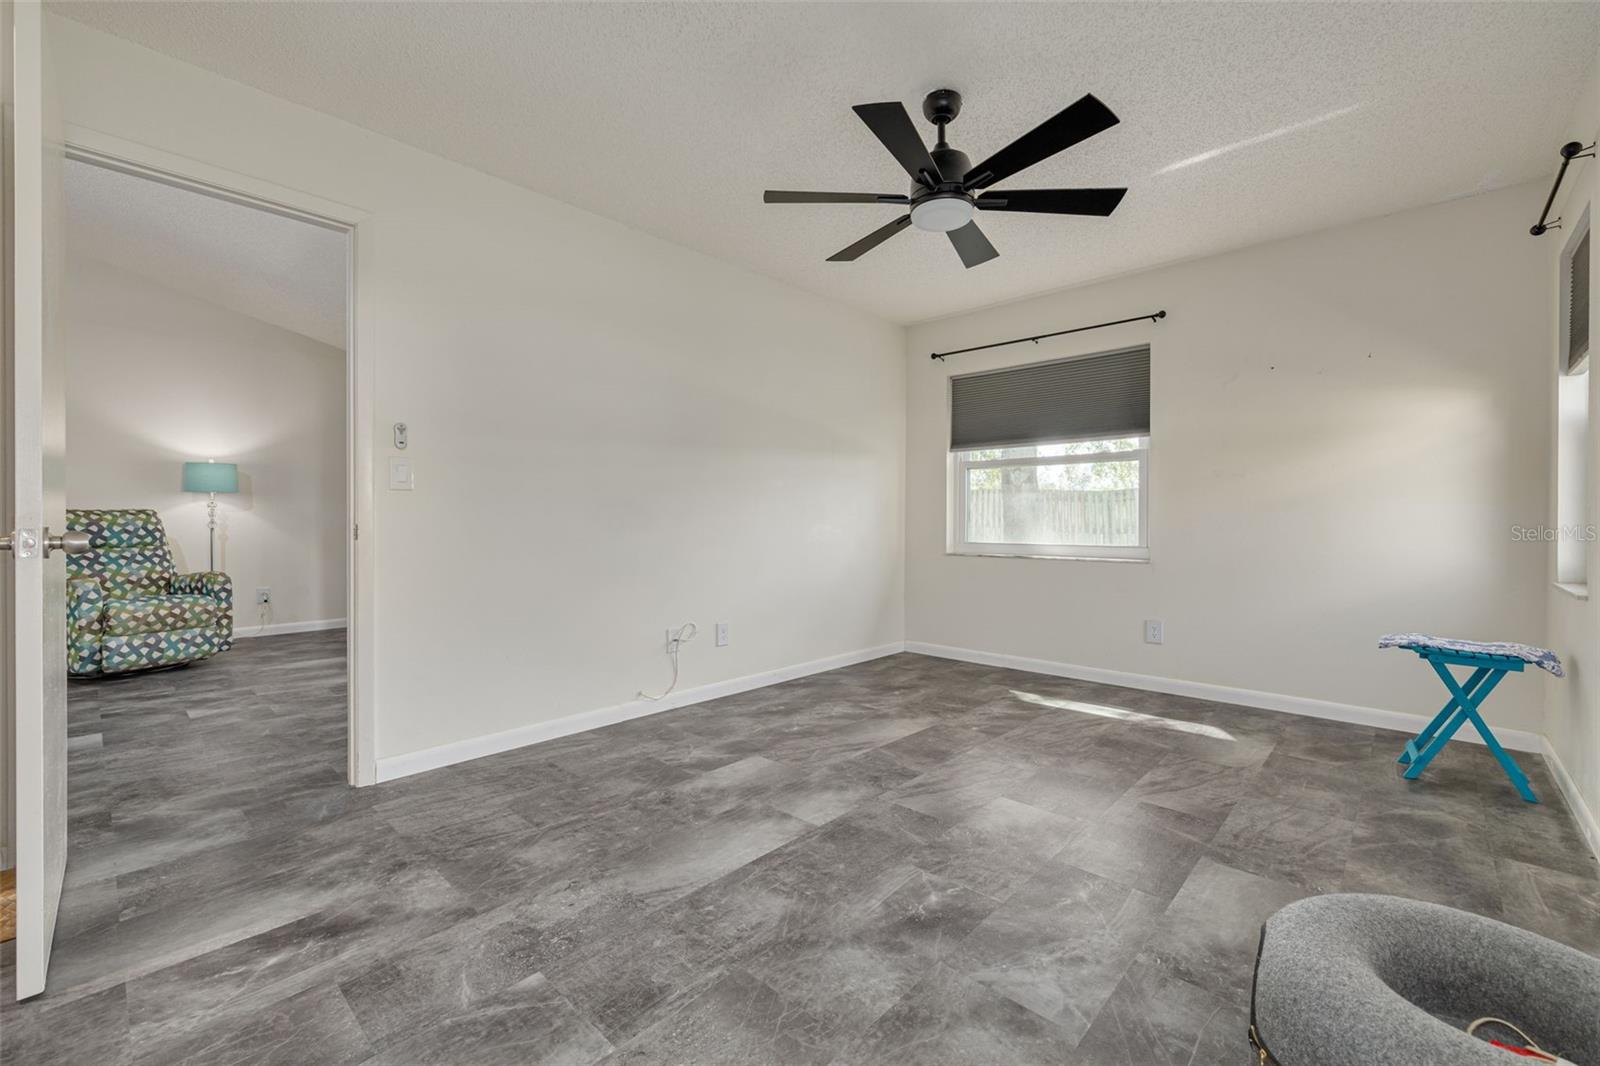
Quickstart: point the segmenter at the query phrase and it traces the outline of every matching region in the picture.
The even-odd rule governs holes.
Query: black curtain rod
[[[1532,236],[1539,236],[1551,229],[1560,229],[1561,217],[1547,222],[1548,216],[1570,162],[1576,158],[1594,158],[1595,143],[1585,147],[1581,142],[1574,141],[1566,144],[1560,149],[1561,163],[1538,222],[1529,229]]]
[[[1154,323],[1166,317],[1167,313],[1164,309],[1158,312],[1071,329],[944,352],[931,353],[930,358],[936,360],[943,360],[948,356],[962,354],[1020,343],[1033,342],[1064,335],[1150,319]]]

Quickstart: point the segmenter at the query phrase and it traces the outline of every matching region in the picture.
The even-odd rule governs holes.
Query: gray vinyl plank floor
[[[1397,733],[912,655],[894,656],[365,789],[345,786],[344,635],[325,633],[256,639],[186,669],[71,686],[68,878],[47,993],[21,1006],[11,1002],[11,946],[0,953],[0,1057],[19,1064],[442,1063],[1245,1063],[1249,978],[1259,922],[1283,904],[1320,891],[1380,891],[1467,907],[1600,954],[1600,874],[1540,757],[1518,754],[1543,802],[1523,804],[1481,747],[1454,743],[1415,784],[1396,774]]]

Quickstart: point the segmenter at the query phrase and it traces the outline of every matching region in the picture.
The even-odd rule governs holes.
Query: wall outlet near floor
[[[1145,620],[1144,625],[1144,641],[1149,644],[1162,645],[1164,638],[1164,625],[1162,621],[1156,620]]]
[[[264,606],[271,604],[271,591],[269,587],[257,587],[255,591],[255,604]]]
[[[717,647],[727,646],[729,643],[729,623],[725,622],[718,622],[715,627],[715,643]]]

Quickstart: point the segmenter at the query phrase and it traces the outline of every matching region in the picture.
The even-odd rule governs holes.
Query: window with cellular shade
[[[1148,345],[1119,351],[957,376],[951,379],[951,451],[1120,436],[1148,436],[1150,429],[1150,350]]]
[[[1590,300],[1589,265],[1590,233],[1585,233],[1574,250],[1569,265],[1569,313],[1568,346],[1566,365],[1569,372],[1575,370],[1581,363],[1588,350],[1589,342],[1589,304]]]

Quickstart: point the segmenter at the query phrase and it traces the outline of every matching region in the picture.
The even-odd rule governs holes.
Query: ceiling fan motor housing
[[[946,146],[933,148],[929,153],[939,169],[943,185],[951,185],[959,188],[965,176],[971,168],[970,158],[963,152]]]
[[[961,151],[946,146],[933,148],[929,153],[939,169],[941,179],[934,190],[914,181],[910,190],[912,223],[918,228],[938,232],[947,232],[965,225],[973,219],[975,212],[973,197],[962,188],[962,179],[971,168],[969,157]]]

